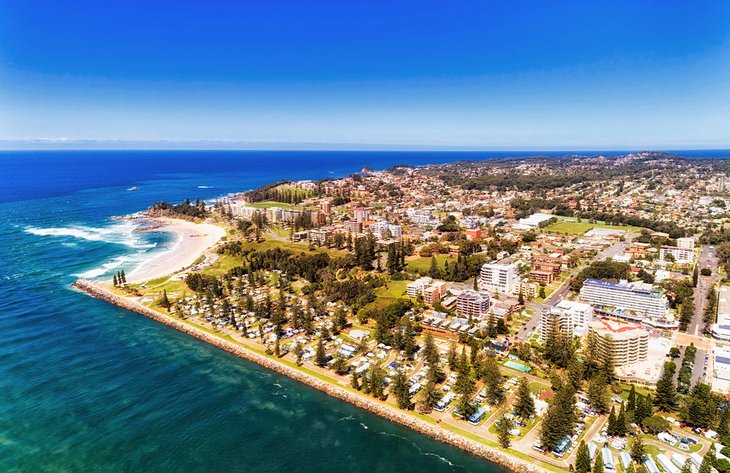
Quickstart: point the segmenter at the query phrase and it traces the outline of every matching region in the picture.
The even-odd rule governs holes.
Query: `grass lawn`
[[[543,230],[547,232],[575,235],[582,235],[594,228],[612,229],[623,230],[630,232],[638,232],[642,229],[638,227],[628,226],[607,225],[605,224],[571,221],[560,221],[553,224],[546,226]]]
[[[201,273],[209,274],[217,276],[221,276],[234,267],[242,265],[242,260],[240,257],[236,257],[228,255],[219,255],[219,258],[209,267],[202,270]]]
[[[428,272],[431,266],[431,257],[418,257],[407,262],[407,271],[423,274]],[[451,261],[456,259],[455,257],[443,254],[435,255],[438,266],[440,270],[443,270],[445,261]]]
[[[296,208],[296,206],[291,204],[284,203],[272,201],[262,201],[264,202],[251,203],[247,205],[250,207],[262,209],[276,207],[290,209]]]
[[[372,304],[379,306],[385,306],[404,296],[405,296],[406,286],[412,281],[404,280],[398,281],[389,281],[387,286],[380,287],[375,290],[376,299]]]

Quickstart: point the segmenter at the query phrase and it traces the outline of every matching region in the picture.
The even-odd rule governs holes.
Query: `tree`
[[[408,387],[406,375],[402,371],[397,371],[393,379],[392,391],[395,395],[399,408],[409,410],[413,409],[413,405],[410,400],[409,385]]]
[[[630,463],[627,468],[626,467],[625,473],[636,473],[636,468],[634,464],[635,463]]]
[[[634,420],[638,425],[642,425],[644,419],[653,416],[653,402],[650,395],[645,396],[641,395],[637,395],[636,408],[634,415]]]
[[[628,433],[626,414],[624,403],[622,403],[619,411],[616,417],[615,428],[615,435],[623,437]]]
[[[653,434],[657,434],[661,432],[667,431],[671,429],[671,425],[665,418],[660,416],[655,415],[650,417],[645,418],[642,422],[642,428],[646,433]]]
[[[424,411],[429,412],[438,402],[441,399],[442,395],[441,391],[437,389],[435,381],[429,380],[424,387],[421,397],[421,404],[425,407]]]
[[[296,344],[293,350],[296,357],[296,364],[300,367],[302,363],[302,359],[304,352],[303,348],[301,344]]]
[[[607,412],[610,401],[609,393],[608,392],[606,378],[604,372],[600,371],[593,376],[589,384],[587,392],[587,396],[593,409],[600,413],[604,413]]]
[[[717,428],[716,430],[720,439],[727,437],[730,433],[730,407],[725,407],[721,412]]]
[[[511,443],[510,424],[507,418],[503,415],[497,422],[496,426],[498,431],[498,435],[500,446],[505,449],[509,448]]]
[[[645,454],[645,449],[643,441],[641,436],[637,434],[633,439],[630,445],[629,453],[631,457],[634,462],[641,463]]]
[[[357,390],[361,390],[361,386],[359,382],[359,375],[357,371],[353,370],[351,376],[351,386],[352,388]]]
[[[159,305],[163,307],[167,310],[171,307],[171,303],[169,299],[167,293],[165,288],[160,299]]]
[[[116,274],[114,274],[113,277],[113,286],[117,287],[118,286],[118,282]]]
[[[607,423],[607,433],[609,436],[613,436],[617,435],[616,432],[616,416],[615,409],[612,405],[610,412]]]
[[[582,439],[576,453],[575,469],[576,473],[588,473],[591,469],[591,462],[589,450],[586,443]]]
[[[540,298],[544,300],[546,297],[545,285],[540,285],[540,287],[538,295]]]
[[[604,465],[603,461],[602,452],[601,450],[597,450],[594,465],[592,469],[592,473],[604,473]]]
[[[475,412],[476,408],[471,399],[475,391],[476,385],[471,373],[471,368],[467,362],[460,363],[460,365],[454,387],[454,392],[459,395],[457,406],[459,413],[463,418],[467,418]]]
[[[687,458],[682,468],[680,473],[693,473],[693,471],[692,462],[690,458]]]
[[[457,371],[458,363],[456,348],[455,344],[453,342],[449,348],[447,355],[447,360],[449,368],[452,372]]]
[[[714,466],[715,460],[715,448],[714,443],[705,455],[701,464],[698,470],[698,473],[711,473]]]
[[[326,354],[322,337],[320,337],[318,341],[315,357],[315,364],[321,367],[325,366],[327,361],[326,358]]]
[[[636,394],[635,387],[632,383],[631,387],[627,400],[627,410],[632,412],[636,410]]]
[[[499,370],[499,366],[494,356],[489,356],[484,364],[482,368],[482,378],[484,381],[487,392],[487,399],[490,404],[497,405],[501,403],[504,398],[503,376]]]
[[[549,451],[553,451],[561,440],[572,433],[577,418],[575,410],[575,392],[570,384],[566,384],[557,392],[549,406],[542,423],[542,429],[540,435],[540,440],[544,448]]]
[[[514,406],[514,410],[515,414],[525,420],[531,418],[535,413],[535,407],[534,400],[529,389],[529,381],[525,378],[521,378],[517,390],[517,399]]]
[[[335,357],[332,367],[336,374],[343,375],[347,373],[348,367],[345,358],[339,355]]]
[[[676,398],[677,394],[673,379],[676,368],[676,364],[670,361],[665,363],[662,374],[656,385],[656,397],[654,400],[654,404],[661,410],[665,412],[672,412],[677,406]]]

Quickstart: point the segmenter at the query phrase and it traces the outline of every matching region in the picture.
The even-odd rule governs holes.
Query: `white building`
[[[730,341],[730,286],[723,286],[725,285],[719,287],[718,296],[718,301],[717,320],[712,326],[712,334],[714,338],[726,341]]]
[[[540,322],[540,337],[543,342],[546,337],[553,329],[556,323],[565,337],[581,336],[585,335],[593,318],[593,308],[588,304],[572,301],[562,300],[550,309],[541,313]]]
[[[507,262],[494,262],[485,264],[481,267],[479,284],[481,288],[505,293],[514,293],[519,289],[520,283],[519,270],[516,263],[511,261]]]
[[[650,284],[639,282],[629,282],[625,280],[614,282],[588,278],[584,283],[580,291],[580,299],[592,305],[595,312],[627,320],[640,322],[663,328],[676,328],[678,324],[674,320],[669,311],[669,303],[664,292]]]
[[[662,246],[660,249],[660,259],[664,261],[668,259],[667,256],[669,255],[676,262],[682,264],[689,264],[693,263],[694,259],[694,251],[692,248],[688,248],[676,246]]]
[[[693,250],[695,247],[695,241],[693,237],[685,237],[683,238],[678,238],[676,241],[676,246],[680,248]]]
[[[526,218],[519,219],[518,223],[515,223],[512,227],[519,230],[532,230],[539,227],[540,223],[545,222],[549,220],[555,216],[548,214],[535,213],[530,216]]]
[[[611,358],[614,366],[618,368],[647,361],[648,356],[649,332],[638,325],[612,323],[607,320],[597,320],[589,323],[589,337],[593,341],[599,359],[606,359]]]

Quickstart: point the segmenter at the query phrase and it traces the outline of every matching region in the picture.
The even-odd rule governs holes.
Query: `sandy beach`
[[[202,255],[219,241],[226,234],[225,229],[215,225],[206,223],[199,224],[182,219],[160,218],[155,218],[154,221],[161,224],[152,230],[172,233],[176,234],[176,241],[169,250],[158,253],[142,263],[133,270],[126,274],[127,282],[132,283],[138,283],[172,274],[191,265]]]

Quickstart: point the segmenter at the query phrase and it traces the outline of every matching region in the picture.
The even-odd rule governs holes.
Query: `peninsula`
[[[728,160],[689,159],[660,153],[637,153],[614,157],[596,156],[536,157],[362,171],[342,179],[278,182],[211,202],[155,203],[146,213],[179,237],[173,249],[110,281],[75,281],[75,288],[155,320],[398,423],[516,471],[705,472],[730,468],[730,411],[725,400],[730,384],[722,294],[730,260]]]

